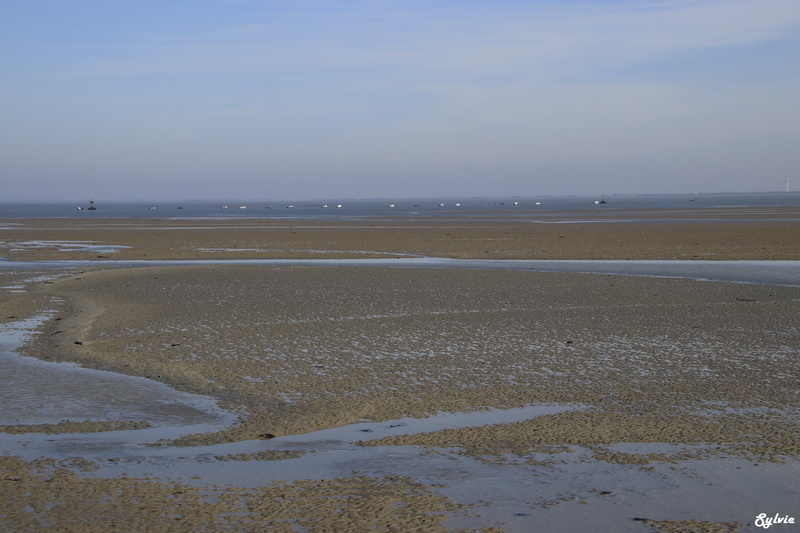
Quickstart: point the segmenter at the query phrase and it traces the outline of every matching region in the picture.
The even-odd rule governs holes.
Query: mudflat
[[[514,423],[446,430],[365,441],[364,446],[417,446],[430,450],[449,449],[487,463],[518,460],[522,468],[549,468],[541,455],[555,457],[574,446],[586,450],[597,464],[683,464],[688,461],[736,458],[752,463],[783,462],[795,469],[800,453],[798,397],[800,288],[604,275],[499,271],[344,267],[224,265],[224,258],[401,257],[407,255],[493,259],[800,259],[800,222],[773,210],[734,222],[682,221],[575,222],[575,213],[563,218],[571,223],[510,220],[318,221],[220,220],[23,220],[2,228],[3,255],[15,260],[94,259],[92,264],[44,283],[28,283],[26,292],[0,292],[1,320],[31,315],[48,305],[56,312],[24,349],[25,354],[161,380],[182,390],[210,395],[241,415],[237,423],[219,432],[187,436],[171,445],[189,446],[298,434],[352,423],[541,404],[570,404],[580,408]],[[92,465],[22,461],[10,455],[2,459],[4,527],[26,532],[49,523],[64,529],[145,527],[189,532],[201,526],[220,531],[263,527],[290,531],[296,524],[312,530],[450,530],[444,519],[465,509],[416,479],[395,477],[308,480],[253,489],[224,487],[212,503],[197,488],[180,483],[134,479],[93,479],[81,473]],[[745,524],[737,515],[730,523],[678,516],[637,521],[643,527],[735,532]],[[113,268],[103,264],[110,259],[194,259],[220,259],[220,264],[202,266]],[[685,446],[669,452],[623,452],[614,446],[623,443],[662,443]],[[127,247],[108,252],[63,248],[64,241]],[[106,517],[88,526],[87,513]]]
[[[127,219],[100,218],[88,219],[0,219],[0,253],[8,259],[31,260],[88,259],[168,259],[345,258],[394,257],[409,255],[480,259],[732,259],[800,260],[800,207],[758,208],[719,208],[715,209],[583,212],[516,213],[515,217],[465,214],[456,218],[317,220],[261,219]]]

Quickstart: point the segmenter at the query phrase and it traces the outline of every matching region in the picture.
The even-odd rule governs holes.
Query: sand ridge
[[[90,301],[92,305],[77,303],[81,318],[54,323],[59,335],[46,332],[31,347],[93,366],[162,380],[189,391],[212,395],[248,413],[236,427],[217,435],[198,436],[196,442],[248,439],[259,435],[303,433],[365,419],[382,420],[436,413],[544,403],[581,403],[594,409],[535,419],[537,439],[519,428],[510,431],[529,444],[593,444],[634,441],[734,443],[753,433],[761,435],[753,451],[769,457],[796,456],[797,443],[780,423],[797,415],[796,393],[789,384],[796,373],[797,331],[792,317],[798,315],[800,289],[662,279],[553,273],[299,267],[204,266],[185,268],[162,267],[88,273],[50,285],[46,290],[68,302]],[[769,408],[759,426],[739,410]],[[433,444],[445,434],[435,434],[431,442],[419,435],[402,442]],[[772,422],[781,431],[765,431]],[[751,335],[755,326],[763,335]]]

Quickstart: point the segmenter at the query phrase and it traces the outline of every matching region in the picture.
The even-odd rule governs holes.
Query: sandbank
[[[11,219],[0,222],[0,255],[12,260],[54,260],[199,259],[346,258],[424,256],[478,259],[637,259],[800,260],[800,208],[773,208],[627,211],[546,213],[532,212],[528,216],[518,213],[515,218],[483,216],[470,218],[468,213],[457,219],[426,218],[409,219],[296,220],[276,219],[110,219]]]

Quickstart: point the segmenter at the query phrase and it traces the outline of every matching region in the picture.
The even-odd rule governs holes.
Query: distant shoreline
[[[0,258],[19,261],[92,260],[269,259],[380,258],[417,256],[462,259],[661,260],[800,260],[800,207],[772,207],[750,208],[678,208],[668,209],[555,211],[481,212],[462,211],[456,216],[318,218],[198,217],[178,218],[134,217],[106,218],[0,218]]]
[[[40,202],[28,201],[0,203],[0,219],[51,218],[175,218],[184,219],[193,217],[272,218],[288,219],[299,218],[315,218],[328,219],[362,217],[382,217],[419,218],[427,216],[450,218],[464,214],[494,216],[501,213],[508,216],[524,216],[528,210],[533,213],[581,210],[598,214],[609,211],[638,209],[651,210],[683,208],[753,208],[800,207],[800,192],[756,193],[639,194],[599,193],[592,195],[554,196],[462,197],[458,196],[354,199],[340,198],[297,199],[272,199],[268,198],[193,200],[138,200],[126,201],[98,199],[91,204],[89,199],[52,202]]]
[[[100,201],[114,204],[125,203],[137,203],[145,205],[169,203],[184,204],[199,203],[203,204],[225,202],[229,203],[262,201],[267,200],[279,203],[286,202],[312,203],[341,201],[352,202],[416,201],[427,202],[458,199],[469,201],[512,201],[516,200],[593,198],[604,195],[609,198],[666,197],[759,196],[782,195],[800,195],[800,190],[781,190],[762,191],[672,192],[633,193],[619,192],[609,192],[569,194],[540,194],[478,195],[471,194],[415,195],[390,195],[359,197],[345,196],[293,197],[280,197],[258,196],[218,198],[163,198],[145,197],[125,199],[121,198],[106,198],[98,197]],[[59,200],[50,200],[24,199],[2,201],[0,205],[9,204],[45,204],[80,203],[88,202],[84,197]]]

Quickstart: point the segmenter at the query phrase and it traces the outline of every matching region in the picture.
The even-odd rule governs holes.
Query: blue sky
[[[3,201],[81,199],[287,198],[541,195],[780,190],[788,177],[800,185],[800,4],[797,0],[557,1],[462,1],[366,0],[362,1],[178,0],[6,0],[0,4],[0,173]]]

